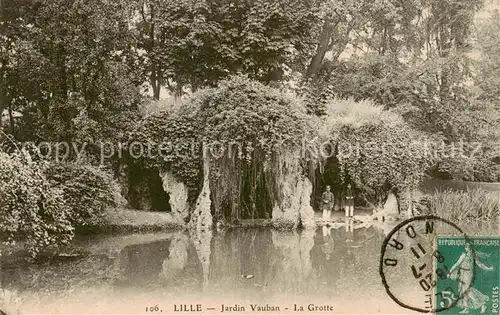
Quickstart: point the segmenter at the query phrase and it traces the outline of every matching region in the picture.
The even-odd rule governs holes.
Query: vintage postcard
[[[0,315],[83,314],[185,315],[190,314],[490,314],[499,313],[500,167],[500,0],[0,0]]]

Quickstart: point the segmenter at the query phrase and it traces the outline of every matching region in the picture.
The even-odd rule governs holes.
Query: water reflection
[[[141,290],[145,287],[185,287],[191,290],[199,290],[203,285],[205,277],[204,276],[203,255],[200,260],[199,245],[196,240],[183,233],[177,233],[168,238],[150,242],[130,245],[125,246],[120,252],[118,256],[117,262],[120,273],[113,283],[114,286],[118,286],[124,288],[136,288]]]
[[[162,268],[160,273],[159,278],[162,283],[169,284],[176,283],[178,278],[180,278],[187,264],[188,260],[188,251],[189,241],[186,235],[180,234],[173,239],[170,243],[169,250],[169,255],[163,260],[162,264]]]
[[[163,240],[154,242],[127,246],[120,252],[120,266],[124,275],[127,275],[124,278],[127,284],[142,285],[148,285],[158,281],[158,276],[163,270],[163,263],[170,255],[169,247],[172,243],[171,240]]]
[[[212,231],[198,231],[198,232],[191,234],[191,239],[193,243],[196,250],[198,260],[201,264],[202,270],[202,284],[203,291],[207,291],[209,284],[209,274],[211,251],[212,235]]]
[[[346,224],[301,231],[281,231],[265,229],[243,229],[196,233],[179,232],[166,234],[138,234],[123,236],[100,236],[78,241],[78,246],[87,250],[90,254],[70,261],[52,260],[38,265],[2,266],[3,288],[19,293],[23,300],[22,306],[26,312],[66,312],[69,304],[89,312],[101,312],[118,301],[133,308],[137,306],[137,299],[156,301],[161,295],[166,302],[173,297],[177,298],[197,296],[219,301],[223,298],[228,302],[290,301],[305,300],[336,301],[337,308],[359,300],[398,307],[389,300],[382,286],[378,272],[380,249],[387,228],[369,227],[351,221]],[[415,288],[402,277],[401,288],[411,290]],[[497,229],[490,230],[490,234],[496,234]],[[482,234],[488,233],[483,225]]]

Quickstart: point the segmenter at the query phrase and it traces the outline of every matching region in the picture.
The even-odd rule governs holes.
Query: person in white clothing
[[[348,217],[353,217],[354,209],[354,197],[351,188],[351,184],[348,184],[347,186],[347,190],[345,198],[345,216]]]

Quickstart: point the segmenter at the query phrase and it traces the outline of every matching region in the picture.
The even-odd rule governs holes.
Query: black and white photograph
[[[500,0],[0,0],[0,315],[49,314],[229,314],[500,314]]]

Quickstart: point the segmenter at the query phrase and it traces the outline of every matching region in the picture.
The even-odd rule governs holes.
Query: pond
[[[20,265],[2,264],[3,299],[11,310],[17,308],[23,313],[59,313],[147,314],[156,309],[158,313],[169,314],[182,307],[181,304],[200,304],[204,313],[219,313],[223,304],[250,312],[250,304],[279,306],[281,312],[291,313],[296,305],[306,308],[313,303],[318,307],[331,306],[334,313],[411,313],[393,302],[384,290],[378,271],[381,245],[385,236],[393,225],[360,227],[348,232],[344,227],[332,228],[319,227],[315,230],[291,231],[279,231],[260,228],[227,230],[194,235],[187,232],[88,236],[75,239],[75,245],[87,254],[80,256],[62,256],[43,263]],[[498,233],[498,226],[467,225],[467,233],[493,235]],[[400,288],[410,294],[419,288],[407,277],[401,277]]]

